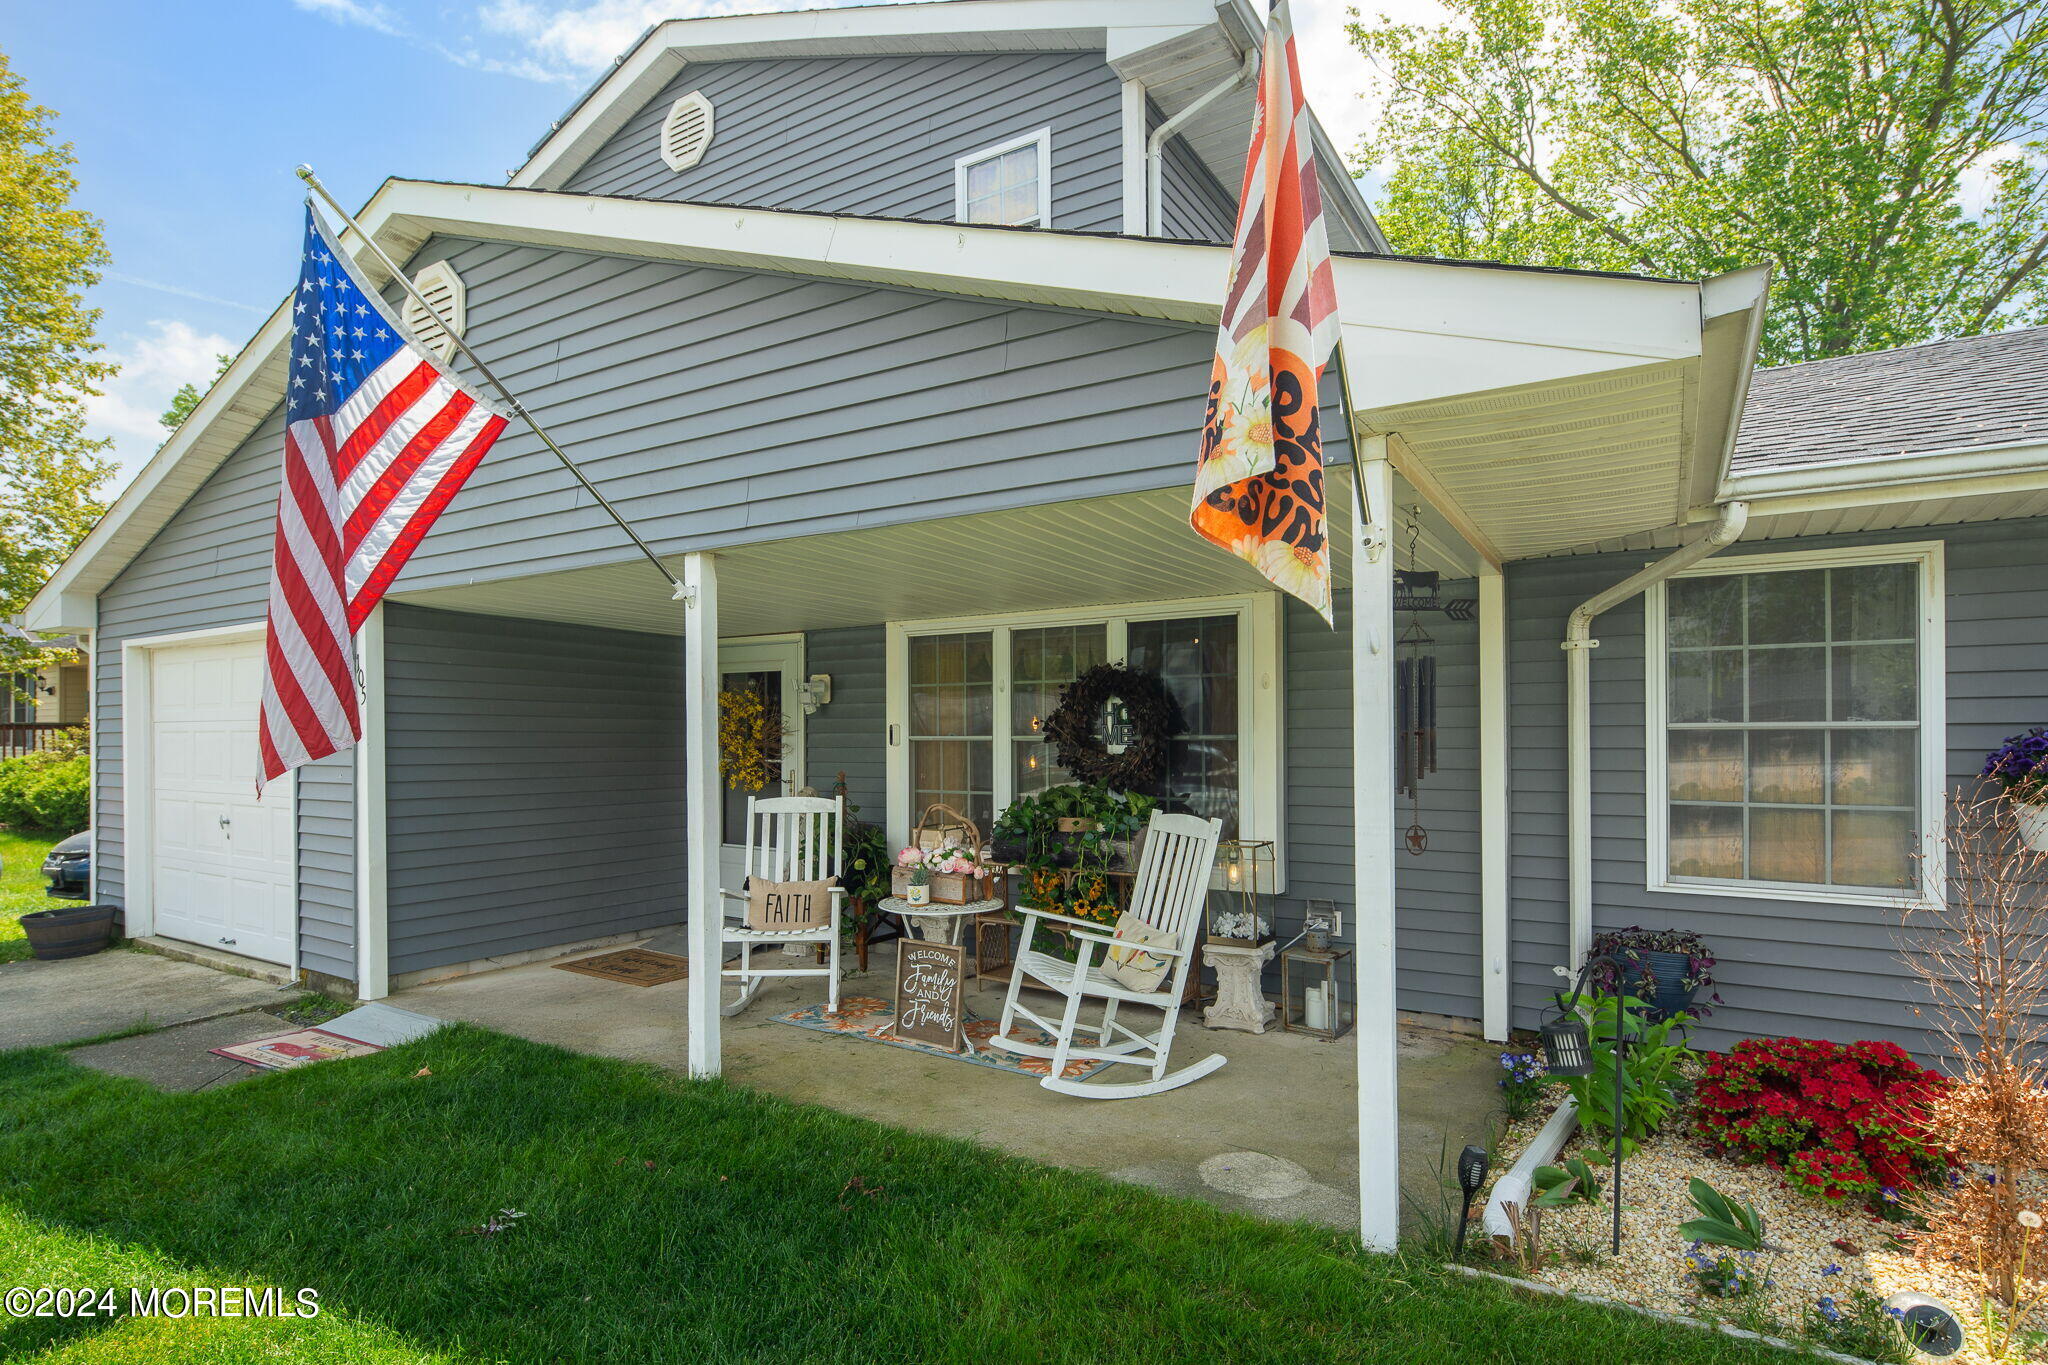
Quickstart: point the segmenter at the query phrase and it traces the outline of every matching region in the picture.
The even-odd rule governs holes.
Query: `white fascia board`
[[[1731,476],[1721,482],[1719,499],[1751,501],[1754,515],[1906,502],[2048,487],[2048,443],[2027,441],[1913,454],[1816,462]]]
[[[687,62],[774,57],[893,55],[980,50],[1104,50],[1118,30],[1181,29],[1214,22],[1214,12],[1204,0],[956,0],[948,4],[910,3],[668,20],[652,29],[556,128],[509,180],[516,187],[557,188]]]
[[[1674,519],[1683,519],[1691,508],[1719,501],[1714,495],[1730,469],[1752,377],[1757,364],[1771,277],[1768,267],[1752,267],[1709,278],[1700,285],[1701,363],[1687,423],[1687,452]]]

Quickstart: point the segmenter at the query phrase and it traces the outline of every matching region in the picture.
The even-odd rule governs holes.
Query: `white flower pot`
[[[2048,804],[2015,803],[2015,810],[2021,842],[2031,850],[2048,853]]]
[[[906,888],[905,901],[912,906],[925,906],[930,903],[931,889],[929,884],[921,885],[913,884]]]

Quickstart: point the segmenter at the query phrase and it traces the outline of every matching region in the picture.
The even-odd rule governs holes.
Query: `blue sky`
[[[240,348],[296,277],[300,188],[292,168],[309,161],[344,204],[362,204],[386,175],[498,183],[598,72],[655,18],[819,5],[737,0],[205,0],[196,4],[110,0],[7,0],[0,44],[35,100],[58,111],[57,134],[77,147],[80,204],[103,220],[113,263],[89,300],[103,310],[99,338],[123,371],[91,409],[93,432],[113,438],[122,481],[146,460],[164,435],[154,421],[181,383],[211,378],[215,354]],[[1355,134],[1358,72],[1340,34],[1343,0],[1294,0],[1311,97],[1343,148]]]

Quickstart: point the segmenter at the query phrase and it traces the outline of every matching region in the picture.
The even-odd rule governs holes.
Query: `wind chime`
[[[1398,728],[1397,794],[1409,798],[1412,819],[1404,835],[1407,851],[1419,857],[1428,847],[1429,835],[1421,820],[1420,781],[1437,771],[1437,659],[1430,649],[1436,642],[1421,622],[1423,611],[1446,610],[1440,599],[1440,574],[1414,568],[1421,529],[1419,504],[1405,508],[1409,569],[1396,571],[1396,609],[1408,612],[1408,621],[1396,642],[1396,693]]]

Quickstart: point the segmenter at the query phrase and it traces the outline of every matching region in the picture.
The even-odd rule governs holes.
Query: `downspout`
[[[1250,79],[1258,68],[1259,49],[1252,48],[1246,51],[1240,68],[1166,120],[1153,132],[1147,143],[1146,158],[1147,202],[1147,234],[1157,236],[1163,233],[1163,177],[1161,173],[1161,159],[1166,142],[1195,115],[1215,100]]]
[[[1592,874],[1592,755],[1590,693],[1590,651],[1600,643],[1591,637],[1592,621],[1599,615],[1738,541],[1747,526],[1749,504],[1734,500],[1721,506],[1719,519],[1706,535],[1582,603],[1571,612],[1562,644],[1568,658],[1568,799],[1570,964],[1574,971],[1590,950],[1593,933]]]

